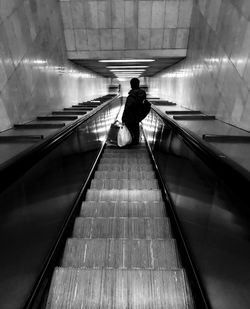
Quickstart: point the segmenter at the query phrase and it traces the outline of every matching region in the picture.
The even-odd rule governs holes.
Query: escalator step
[[[177,251],[175,241],[174,239],[160,240],[154,240],[114,239],[79,239],[73,238],[68,240],[65,249],[62,262],[63,267],[100,268],[144,269],[175,269],[180,268],[177,256]]]
[[[105,148],[104,152],[109,153],[132,153],[141,152],[145,152],[146,148],[145,149],[145,145],[139,144],[139,145],[132,148],[117,148],[109,147]]]
[[[136,171],[130,170],[132,171],[96,171],[95,174],[94,178],[97,179],[142,179],[140,180],[146,179],[150,180],[151,179],[155,179],[155,173],[152,171]]]
[[[106,189],[101,190],[89,189],[87,192],[86,197],[86,201],[140,201],[145,201],[149,202],[156,201],[162,201],[162,195],[160,190],[119,190],[115,189],[111,190],[104,190]]]
[[[171,238],[171,233],[170,228],[169,221],[167,217],[163,218],[121,218],[123,217],[116,218],[108,218],[102,217],[88,218],[78,217],[75,222],[72,237],[77,238],[113,238],[136,239],[166,239]]]
[[[100,171],[129,171],[153,171],[153,169],[151,165],[147,164],[128,164],[124,163],[126,164],[99,164],[97,170]]]
[[[106,153],[104,152],[102,156],[102,158],[106,160],[106,159],[111,160],[108,162],[112,162],[112,159],[128,159],[126,160],[134,159],[139,160],[139,161],[143,159],[144,160],[149,158],[148,154],[142,153],[130,153],[132,154],[126,153]]]
[[[101,157],[100,164],[135,164],[150,164],[151,162],[149,158],[145,157],[136,157],[138,158],[130,157],[122,157],[112,158],[112,160],[109,159],[111,158],[104,158],[106,157],[102,158]]]
[[[133,149],[106,148],[98,166],[97,170],[86,195],[86,199],[82,204],[80,216],[76,218],[71,238],[67,240],[62,261],[62,267],[55,269],[49,293],[46,309],[77,308],[102,309],[106,308],[127,309],[152,309],[164,308],[171,309],[193,309],[194,307],[185,272],[181,267],[176,242],[172,237],[170,223],[165,211],[162,193],[159,188],[145,145],[141,145]]]
[[[158,183],[156,179],[150,180],[146,180],[130,179],[132,180],[124,179],[118,179],[120,180],[114,179],[93,179],[91,183],[91,189],[96,189],[100,190],[105,189],[111,190],[112,189],[120,189],[118,190],[124,189],[133,190],[131,189],[140,190],[144,189],[146,190],[150,190],[159,189]]]
[[[92,201],[87,202],[83,202],[80,215],[84,217],[166,217],[164,202],[90,202]]]
[[[137,309],[142,308],[146,309],[155,308],[178,309],[193,309],[194,307],[190,293],[186,281],[186,276],[183,269],[173,270],[131,270],[107,269],[93,270],[73,268],[56,268],[54,272],[46,309],[81,308],[102,309],[106,308],[127,309]]]
[[[107,148],[104,150],[104,154],[107,155],[127,155],[131,156],[138,155],[142,155],[149,157],[148,153],[145,150],[145,146],[143,146],[139,148],[129,148],[125,149],[117,148]]]

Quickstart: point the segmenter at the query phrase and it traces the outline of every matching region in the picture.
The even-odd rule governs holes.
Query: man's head
[[[130,81],[130,83],[132,90],[139,89],[140,82],[138,78],[132,78]]]

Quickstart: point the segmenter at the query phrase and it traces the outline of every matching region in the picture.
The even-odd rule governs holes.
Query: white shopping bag
[[[127,127],[123,124],[120,128],[118,132],[117,139],[117,144],[119,147],[123,147],[131,143],[132,141],[132,137]]]

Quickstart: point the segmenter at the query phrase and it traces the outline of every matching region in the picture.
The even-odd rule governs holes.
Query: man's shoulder
[[[136,99],[136,97],[132,95],[129,94],[127,97],[127,100],[125,101],[129,102],[137,100]]]

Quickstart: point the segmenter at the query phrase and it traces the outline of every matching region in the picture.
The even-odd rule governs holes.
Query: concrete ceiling
[[[113,73],[107,69],[108,64],[97,62],[101,59],[142,59],[148,58],[155,59],[155,61],[147,64],[148,67],[142,76],[151,76],[183,59],[186,55],[193,0],[60,0],[61,9],[64,28],[66,46],[68,57],[72,61],[106,77],[114,77]]]
[[[94,72],[108,78],[114,78],[116,77],[112,71],[110,70],[114,69],[118,69],[118,66],[121,70],[125,65],[125,67],[130,66],[147,66],[147,68],[143,68],[145,71],[139,76],[142,77],[151,77],[158,73],[162,70],[169,67],[183,59],[183,58],[179,57],[176,57],[172,58],[163,58],[153,59],[156,61],[148,63],[141,62],[133,63],[135,62],[117,63],[101,63],[96,60],[85,60],[79,59],[73,60],[74,63],[89,69]],[[125,68],[128,70],[132,70],[134,69]],[[106,67],[116,67],[114,68],[108,68]]]

